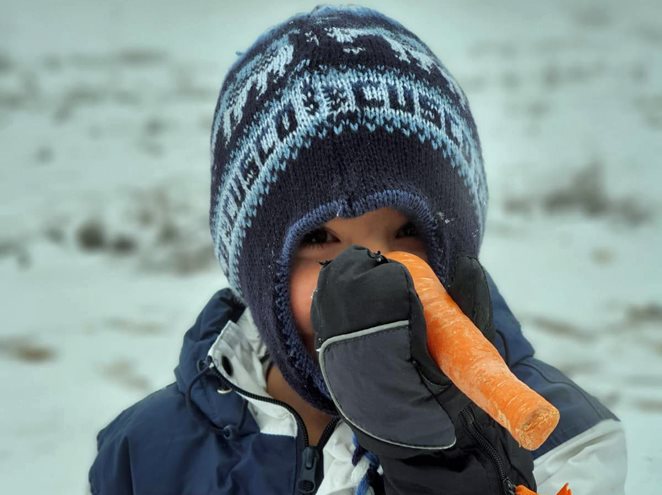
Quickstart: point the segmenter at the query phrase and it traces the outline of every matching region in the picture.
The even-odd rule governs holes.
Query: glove
[[[432,493],[444,486],[444,493],[498,493],[517,482],[534,487],[531,455],[517,445],[509,434],[468,399],[442,372],[429,354],[423,309],[408,271],[403,265],[354,244],[322,268],[312,302],[311,313],[320,365],[328,390],[340,414],[356,434],[359,444],[379,457],[384,471],[384,481],[389,493]],[[491,342],[495,337],[487,278],[478,260],[467,256],[457,256],[447,290],[458,305]]]

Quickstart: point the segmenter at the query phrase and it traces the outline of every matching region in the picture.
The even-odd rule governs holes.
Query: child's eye
[[[334,241],[335,237],[330,232],[324,228],[318,228],[309,232],[303,236],[300,242],[300,246],[305,247],[312,247],[321,248],[326,244]],[[396,234],[396,238],[405,237],[418,237],[419,235],[417,228],[413,222],[408,222],[399,229]]]
[[[305,246],[321,247],[324,243],[330,242],[330,237],[332,237],[328,231],[322,228],[318,228],[304,235],[301,241],[300,240],[300,245]]]
[[[416,227],[414,223],[412,222],[408,222],[408,223],[401,227],[399,231],[398,232],[398,236],[399,238],[401,233],[402,235],[403,236],[413,236],[415,237],[419,235]]]

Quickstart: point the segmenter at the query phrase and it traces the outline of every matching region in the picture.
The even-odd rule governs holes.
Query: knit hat
[[[393,207],[411,218],[426,244],[429,263],[444,284],[447,280],[451,262],[459,252],[477,257],[484,232],[487,203],[487,188],[478,133],[465,94],[441,62],[418,37],[394,20],[374,10],[357,6],[323,6],[294,16],[264,32],[232,65],[221,87],[211,133],[212,170],[210,228],[216,255],[237,299],[248,306],[271,355],[288,383],[308,402],[326,412],[334,411],[318,365],[307,351],[295,327],[289,292],[289,276],[293,256],[303,235],[336,217],[355,217],[377,208]]]

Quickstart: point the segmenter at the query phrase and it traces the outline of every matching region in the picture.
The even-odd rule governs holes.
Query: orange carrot
[[[514,376],[496,349],[463,312],[447,292],[429,265],[421,258],[408,252],[395,251],[384,254],[386,258],[399,262],[407,268],[413,280],[415,290],[423,306],[427,332],[427,341],[430,354],[441,369],[460,390],[496,421],[509,431],[519,444],[529,450],[535,450],[546,440],[558,423],[560,414],[556,408]]]
[[[568,486],[568,483],[566,483],[557,494],[558,495],[572,495],[572,492]]]
[[[518,485],[516,488],[515,495],[537,495],[536,492],[529,489],[523,485]],[[566,483],[556,495],[572,495],[572,491],[568,487],[568,483]]]

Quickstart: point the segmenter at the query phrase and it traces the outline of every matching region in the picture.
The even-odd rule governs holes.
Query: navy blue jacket
[[[222,289],[214,295],[185,335],[179,363],[175,370],[176,382],[150,395],[124,411],[98,434],[98,454],[89,472],[92,494],[159,494],[294,494],[306,435],[300,430],[296,436],[263,434],[248,408],[246,399],[237,392],[223,393],[222,385],[205,371],[208,351],[228,322],[236,322],[245,309],[232,302],[229,289]],[[495,325],[497,332],[496,346],[512,370],[518,377],[553,403],[561,412],[560,424],[543,445],[533,453],[534,459],[549,458],[552,452],[602,422],[617,420],[610,411],[559,371],[535,358],[533,348],[522,334],[520,326],[490,277],[489,279]]]

